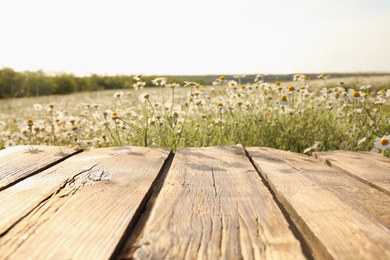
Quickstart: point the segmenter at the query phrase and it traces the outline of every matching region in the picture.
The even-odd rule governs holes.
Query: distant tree
[[[72,75],[63,74],[55,77],[54,78],[54,94],[69,94],[77,91],[77,84],[74,76]]]

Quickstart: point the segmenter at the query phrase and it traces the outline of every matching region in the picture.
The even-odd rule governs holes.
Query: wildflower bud
[[[115,120],[119,118],[117,113],[115,112],[113,112],[112,115],[112,119]]]
[[[354,92],[352,96],[356,98],[360,97],[360,93],[358,92]]]
[[[33,120],[32,119],[28,119],[27,124],[30,128],[33,126]]]

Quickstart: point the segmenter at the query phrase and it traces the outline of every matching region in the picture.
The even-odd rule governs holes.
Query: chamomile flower
[[[302,74],[301,73],[297,73],[293,75],[293,80],[295,81],[299,81],[300,77],[301,79]]]
[[[300,88],[299,87],[289,86],[287,89],[288,93],[293,93],[297,91],[299,91]]]
[[[152,83],[157,86],[158,85],[165,85],[166,83],[166,78],[164,77],[160,77],[158,78],[154,78],[156,79],[152,80]]]
[[[280,103],[282,105],[289,105],[289,101],[288,101],[286,96],[284,94],[281,98]]]
[[[213,83],[213,85],[218,85],[219,84],[228,82],[226,78],[224,77],[226,76],[220,76],[220,77],[216,79]]]
[[[370,88],[372,86],[370,85],[364,85],[360,87],[361,90],[365,90]]]
[[[386,135],[381,138],[377,137],[376,138],[374,143],[375,147],[381,150],[386,150],[390,148],[390,135]]]
[[[112,96],[115,98],[120,98],[125,94],[122,92],[117,92]],[[90,105],[89,103],[89,105],[88,108]]]
[[[355,99],[364,100],[364,98],[361,94],[360,92],[355,91],[353,92],[348,93],[348,97],[352,99]]]
[[[226,106],[223,105],[223,103],[219,102],[216,104],[218,110],[225,110],[226,111],[227,110]]]
[[[36,105],[35,103],[33,107],[35,111],[41,111],[43,107],[42,105],[37,103]]]
[[[304,153],[312,152],[320,148],[321,146],[321,142],[317,141],[316,141],[314,145],[310,147],[305,149],[303,152]]]
[[[134,76],[133,79],[137,81],[141,81],[142,77],[144,77],[144,74],[138,74]]]
[[[306,83],[309,82],[309,78],[306,76],[303,75],[301,76],[299,81],[302,83]]]
[[[228,81],[228,86],[232,87],[236,87],[238,85],[236,81],[232,80]]]
[[[198,85],[196,82],[191,82],[185,81],[184,84],[185,82],[184,86],[193,86],[191,87]]]
[[[321,73],[321,74],[317,76],[317,78],[322,79],[326,79],[330,76],[325,73]]]
[[[140,97],[138,98],[141,103],[145,103],[146,101],[152,97],[153,93],[154,92],[147,92],[149,93],[144,93],[138,96]]]
[[[168,88],[173,89],[181,87],[180,86],[180,84],[174,83],[170,83],[172,84],[167,84],[165,85],[167,89]]]
[[[119,117],[117,113],[117,112],[114,111],[112,114],[111,118],[114,120],[120,119],[119,118]]]
[[[28,127],[31,128],[32,127],[34,123],[32,119],[28,119],[27,122]]]
[[[133,83],[133,88],[135,88],[137,90],[142,89],[146,84],[146,82],[138,81],[134,84]]]
[[[349,83],[350,82],[343,81],[339,81],[338,80],[337,85],[342,86],[343,86]]]
[[[82,128],[75,125],[73,127],[72,125],[71,131],[75,133],[77,133],[81,131],[82,129]]]

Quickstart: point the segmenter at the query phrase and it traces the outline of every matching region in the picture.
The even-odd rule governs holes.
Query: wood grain
[[[318,159],[326,163],[332,167],[341,171],[363,182],[384,192],[388,195],[390,195],[390,158],[384,156],[380,154],[371,152],[362,152],[340,151],[334,151],[330,152],[317,152],[313,155]]]
[[[0,260],[9,257],[13,259],[107,259],[113,256],[121,245],[123,238],[132,227],[137,219],[151,192],[165,161],[170,153],[168,149],[162,149],[135,147],[120,147],[96,149],[78,154],[51,168],[18,183],[0,193],[0,200],[9,202],[0,206]]]
[[[17,146],[9,148],[0,151],[0,191],[17,182],[49,167],[81,151],[76,148],[48,146]]]
[[[252,148],[246,148],[253,161],[274,192],[276,196],[290,214],[292,219],[313,251],[315,258],[322,259],[390,259],[390,238],[389,225],[390,201],[387,195],[308,156],[269,148]]]
[[[272,195],[262,182],[257,173],[248,159],[242,146],[230,146],[228,147],[189,148],[178,149],[168,174],[143,230],[137,239],[132,238],[128,241],[136,241],[131,252],[123,252],[119,258],[150,259],[304,259],[301,246],[289,228],[288,222],[274,200]]]

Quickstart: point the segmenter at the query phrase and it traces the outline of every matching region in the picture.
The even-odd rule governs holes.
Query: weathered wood
[[[314,153],[314,156],[332,167],[341,171],[363,182],[384,192],[388,195],[390,195],[390,159],[380,154],[371,152],[362,152],[340,151],[333,151],[331,152],[320,152]]]
[[[0,191],[9,186],[17,182],[49,167],[69,157],[76,153],[82,151],[74,148],[47,146],[17,146],[9,148],[0,151]]]
[[[157,149],[137,147],[121,147],[96,149],[78,154],[59,164],[12,186],[0,193],[0,200],[9,202],[0,206],[0,259],[5,259],[10,256],[14,259],[107,259],[113,256],[136,221],[153,189],[153,184],[156,180],[165,161],[170,153],[168,149]]]
[[[255,164],[274,192],[278,199],[289,213],[292,219],[312,250],[316,259],[390,259],[390,240],[389,223],[390,201],[387,195],[347,175],[341,173],[314,159],[305,155],[287,152],[269,148],[258,148],[252,147],[247,149]],[[382,224],[386,222],[387,228]]]
[[[274,200],[272,195],[263,183],[247,157],[242,146],[231,146],[227,147],[189,148],[178,149],[171,166],[170,170],[144,228],[138,239],[130,238],[130,242],[137,241],[132,247],[134,252],[122,252],[120,258],[148,259],[245,259],[301,259],[305,258],[300,244],[289,228],[288,222]]]

